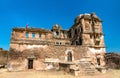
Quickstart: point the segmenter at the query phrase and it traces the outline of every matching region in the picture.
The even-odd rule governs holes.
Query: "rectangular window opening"
[[[99,45],[100,43],[100,41],[96,41],[95,45]]]
[[[27,31],[26,33],[26,38],[30,37],[29,36],[29,33]]]
[[[41,38],[41,34],[39,34],[39,38]]]
[[[95,28],[96,33],[98,30],[99,32],[99,28]]]
[[[35,38],[35,33],[32,33],[32,38]]]
[[[56,45],[59,45],[59,42],[56,42]]]

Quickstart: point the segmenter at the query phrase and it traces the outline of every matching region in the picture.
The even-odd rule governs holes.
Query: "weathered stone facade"
[[[0,68],[5,67],[7,65],[7,61],[8,57],[7,55],[8,51],[3,49],[4,48],[0,48]]]
[[[118,53],[112,52],[114,53],[106,53],[105,55],[105,59],[107,68],[114,69],[120,69],[120,54]]]
[[[105,51],[104,36],[102,30],[102,23],[101,19],[94,14],[94,13],[90,14],[82,14],[76,17],[73,26],[68,30],[63,30],[58,24],[54,25],[52,29],[51,30],[47,30],[39,28],[13,28],[13,29],[11,37],[10,48],[9,61],[9,65],[8,69],[12,71],[13,70],[26,70],[30,69],[41,70],[46,70],[51,68],[55,68],[59,67],[59,63],[77,63],[81,61],[87,61],[91,62],[95,66],[103,66],[105,65],[104,58],[104,54],[107,52]]]

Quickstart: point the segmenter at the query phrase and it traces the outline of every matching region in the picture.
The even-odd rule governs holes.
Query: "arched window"
[[[73,53],[69,52],[67,54],[67,61],[72,61],[72,54]]]
[[[56,32],[56,36],[59,36],[59,32],[57,30]]]
[[[97,58],[97,61],[98,65],[102,65],[100,63],[100,58]]]
[[[78,29],[75,29],[75,34],[79,33],[78,32]]]

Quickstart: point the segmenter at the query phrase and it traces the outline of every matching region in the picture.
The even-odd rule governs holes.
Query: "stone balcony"
[[[98,48],[103,47],[107,47],[103,44],[98,45],[92,44],[87,44],[84,46],[94,47]]]

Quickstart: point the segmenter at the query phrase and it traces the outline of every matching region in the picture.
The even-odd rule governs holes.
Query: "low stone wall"
[[[8,65],[7,66],[8,71],[25,71],[29,70],[28,67],[28,59],[25,59],[21,61],[19,60],[20,61],[16,60],[13,60],[9,61]],[[46,66],[44,62],[42,62],[39,58],[38,60],[34,59],[33,62],[33,68],[31,69],[38,70],[45,70]]]

